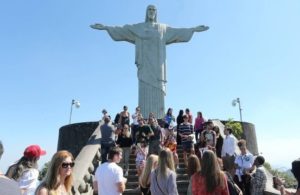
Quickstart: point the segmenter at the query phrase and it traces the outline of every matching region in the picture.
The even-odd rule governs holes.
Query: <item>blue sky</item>
[[[72,122],[97,121],[101,116],[101,109],[106,108],[113,117],[124,105],[128,105],[129,111],[133,112],[138,100],[136,69],[134,62],[134,46],[126,42],[113,42],[105,31],[97,31],[89,28],[89,24],[100,23],[111,26],[144,22],[146,6],[152,4],[157,6],[159,22],[175,27],[192,27],[203,24],[211,27],[208,31],[195,34],[190,42],[168,45],[167,50],[167,86],[166,107],[173,107],[176,115],[180,109],[190,108],[192,112],[202,111],[206,118],[220,119],[239,118],[238,107],[231,107],[231,101],[238,96],[241,100],[244,121],[255,124],[258,139],[259,149],[270,163],[277,168],[289,167],[292,160],[300,157],[300,153],[294,148],[299,148],[300,127],[300,94],[299,90],[300,60],[300,26],[300,2],[296,0],[284,1],[257,0],[247,1],[230,0],[225,2],[196,0],[160,1],[131,0],[77,1],[18,1],[12,0],[2,2],[0,9],[0,64],[1,68],[0,75],[1,106],[0,117],[0,137],[5,147],[5,152],[0,162],[0,169],[5,171],[8,165],[20,158],[25,147],[31,144],[39,144],[49,153],[40,159],[40,165],[49,160],[56,150],[59,128],[68,124],[71,100],[78,99],[82,107],[73,110]]]

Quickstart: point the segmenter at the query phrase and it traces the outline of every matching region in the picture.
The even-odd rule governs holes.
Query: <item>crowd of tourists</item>
[[[126,177],[128,177],[129,159],[130,154],[135,154],[137,175],[139,179],[139,185],[138,190],[143,194],[178,194],[176,183],[176,169],[179,169],[179,163],[177,151],[177,146],[181,145],[183,152],[184,165],[190,178],[188,190],[188,194],[233,194],[258,195],[263,194],[266,187],[267,178],[265,170],[263,166],[265,160],[263,156],[255,156],[248,151],[246,140],[242,139],[238,141],[233,134],[233,130],[229,127],[224,128],[223,137],[219,127],[215,125],[212,120],[205,120],[201,112],[197,112],[197,116],[194,120],[190,109],[180,110],[178,116],[175,118],[172,107],[168,109],[163,119],[157,119],[152,112],[147,116],[143,117],[139,107],[136,108],[134,114],[130,115],[128,111],[128,107],[124,106],[122,111],[116,115],[113,121],[107,111],[103,112],[103,118],[104,123],[100,128],[102,136],[101,148],[121,148],[120,155],[116,163],[121,166],[115,166],[119,173],[120,178],[119,180],[124,188],[119,188],[125,190]],[[100,194],[104,194],[105,191],[100,190],[111,189],[104,187],[108,181],[106,176],[111,175],[116,172],[113,168],[109,169],[107,167],[113,160],[106,161],[107,151],[102,149],[101,152],[103,164],[98,167],[95,183],[98,187]],[[110,170],[104,176],[99,171]]]
[[[248,151],[246,141],[242,139],[238,140],[234,136],[231,128],[225,126],[223,136],[218,126],[211,120],[205,120],[200,111],[194,120],[190,109],[180,110],[177,118],[173,115],[173,111],[170,107],[163,119],[157,119],[153,113],[143,118],[139,106],[131,116],[126,105],[113,121],[107,110],[103,109],[103,116],[100,121],[101,143],[101,163],[96,170],[93,186],[95,193],[109,195],[121,194],[125,191],[127,179],[131,174],[137,174],[139,186],[136,190],[143,195],[153,194],[158,195],[177,195],[176,171],[180,166],[177,151],[179,144],[183,151],[184,164],[181,168],[185,169],[189,179],[187,194],[200,195],[211,195],[215,194],[222,195],[262,195],[266,187],[267,177],[263,165],[265,161],[264,156],[255,156]],[[72,154],[65,150],[59,151],[54,154],[48,167],[47,172],[42,181],[38,181],[39,175],[37,161],[47,152],[37,145],[31,145],[26,148],[22,157],[15,163],[10,166],[5,174],[0,172],[0,195],[7,195],[21,194],[26,195],[41,195],[56,194],[63,195],[72,194],[71,188],[73,183],[72,170],[75,164]],[[292,171],[299,184],[300,178],[300,159],[292,162]],[[129,172],[129,158],[131,154],[135,154],[136,173]],[[283,181],[278,178],[275,182],[281,194],[293,194],[284,188]],[[2,143],[0,141],[0,159],[4,150]],[[300,186],[298,186],[296,195],[300,195]]]

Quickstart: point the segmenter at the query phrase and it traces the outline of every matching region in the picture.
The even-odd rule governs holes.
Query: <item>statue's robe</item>
[[[166,45],[179,42],[188,42],[191,38],[194,32],[192,28],[173,28],[169,27],[164,24],[154,23],[149,23],[141,23],[130,25],[126,25],[122,27],[108,27],[107,31],[113,40],[118,41],[126,41],[135,44],[135,63],[138,69],[137,74],[139,82],[139,104],[142,113],[145,118],[148,118],[149,113],[153,112],[157,118],[163,118],[165,109],[164,102],[164,97],[166,93]]]

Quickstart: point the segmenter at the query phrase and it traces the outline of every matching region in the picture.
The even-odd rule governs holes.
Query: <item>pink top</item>
[[[195,123],[194,126],[195,130],[199,130],[202,126],[205,121],[206,120],[202,117],[198,117],[195,119]]]

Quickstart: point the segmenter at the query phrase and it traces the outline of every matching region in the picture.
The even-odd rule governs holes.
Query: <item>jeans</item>
[[[101,163],[104,163],[108,161],[107,158],[108,153],[110,149],[111,148],[115,146],[115,142],[113,141],[106,143],[101,143]]]
[[[123,147],[122,150],[122,165],[125,171],[127,171],[129,168],[129,159],[131,151],[131,148],[129,147]]]

